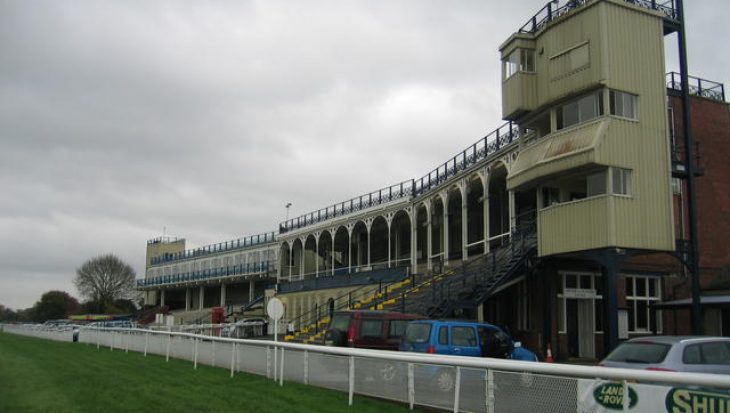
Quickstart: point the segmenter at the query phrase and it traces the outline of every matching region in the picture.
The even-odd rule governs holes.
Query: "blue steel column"
[[[688,265],[691,276],[692,302],[691,308],[692,334],[701,335],[703,330],[700,302],[700,283],[697,215],[694,161],[694,144],[691,133],[691,117],[688,76],[687,57],[683,0],[675,0],[679,16],[678,44],[682,95],[683,117],[683,126],[685,153],[684,164],[687,175],[688,209],[689,227],[689,260]]]

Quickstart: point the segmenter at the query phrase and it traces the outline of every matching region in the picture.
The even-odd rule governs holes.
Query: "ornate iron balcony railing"
[[[688,80],[689,94],[702,97],[713,100],[725,102],[725,98],[724,85],[721,83],[700,78],[692,76],[688,76]],[[667,80],[667,88],[676,91],[682,91],[682,86],[681,77],[680,73],[675,72],[671,72],[666,74]]]

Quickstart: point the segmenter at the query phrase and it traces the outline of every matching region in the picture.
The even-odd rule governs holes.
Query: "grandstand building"
[[[285,323],[296,331],[289,339],[308,341],[318,340],[332,310],[366,308],[422,313],[429,316],[470,318],[504,325],[529,348],[544,352],[549,344],[560,358],[600,358],[621,339],[651,333],[688,333],[689,278],[682,262],[689,224],[685,181],[681,84],[679,74],[665,74],[664,36],[683,31],[680,13],[674,2],[660,4],[647,0],[576,0],[549,3],[500,46],[502,65],[502,104],[504,124],[420,178],[410,179],[280,223],[278,231],[186,251],[184,239],[159,238],[148,241],[145,278],[137,281],[149,304],[167,306],[185,323],[209,317],[211,307],[224,306],[239,316],[274,295],[286,303]],[[697,180],[701,280],[704,292],[705,322],[707,333],[730,335],[730,296],[730,256],[723,242],[729,232],[728,167],[724,161],[730,130],[730,116],[722,85],[697,78],[688,78],[696,151],[691,160]]]

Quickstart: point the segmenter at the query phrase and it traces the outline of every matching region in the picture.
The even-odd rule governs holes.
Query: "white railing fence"
[[[350,405],[355,394],[370,396],[406,403],[412,408],[417,405],[433,407],[456,412],[564,412],[627,411],[633,412],[692,411],[693,403],[725,407],[730,401],[730,377],[723,375],[663,372],[527,362],[481,358],[318,346],[281,342],[225,338],[179,332],[110,328],[80,328],[79,342],[112,350],[132,351],[172,358],[189,360],[194,368],[201,364],[229,369],[232,377],[238,371],[261,375],[274,380],[283,386],[286,381],[296,382],[348,392]],[[72,331],[46,331],[22,325],[5,325],[0,327],[6,332],[64,341],[72,341]]]

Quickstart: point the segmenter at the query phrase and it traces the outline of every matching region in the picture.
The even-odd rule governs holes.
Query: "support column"
[[[254,279],[250,279],[249,282],[249,302],[253,301],[255,297],[254,298],[255,290],[255,283]]]
[[[225,283],[221,283],[221,291],[220,296],[221,294],[220,302],[220,306],[225,307],[226,305],[226,285]]]
[[[205,288],[204,286],[200,286],[199,291],[199,310],[202,310],[204,307],[204,298]]]
[[[508,230],[510,234],[510,240],[512,236],[512,231],[516,226],[516,214],[515,195],[514,190],[508,190],[508,200],[509,226]]]
[[[417,222],[418,208],[414,207],[413,209],[413,213],[410,220],[411,224],[411,246],[410,250],[411,272],[414,273],[418,273],[417,254],[417,243],[418,237],[417,226]]]
[[[190,311],[190,307],[191,293],[190,288],[186,288],[185,307],[185,311]]]
[[[485,192],[485,196],[483,201],[484,231],[485,254],[490,253],[490,244],[489,240],[490,236],[490,214],[489,207],[490,199],[487,192]]]
[[[618,275],[621,264],[627,257],[625,251],[615,248],[610,248],[602,250],[590,255],[597,262],[601,265],[604,285],[603,299],[604,305],[604,352],[608,355],[618,344],[618,306],[617,301]]]
[[[160,290],[160,306],[163,307],[165,306],[165,290]]]
[[[427,262],[428,270],[432,270],[432,257],[433,253],[432,244],[432,218],[430,208],[427,208]]]
[[[468,242],[468,208],[466,196],[462,194],[462,256],[462,260],[466,260],[468,257],[468,250],[467,246]]]
[[[336,231],[334,232],[331,231],[332,245],[331,264],[331,274],[334,275],[335,267],[335,247]],[[348,251],[349,249],[349,243],[348,245]]]
[[[300,237],[300,241],[302,246],[302,250],[300,262],[299,273],[300,280],[304,280],[305,259],[306,251],[305,245],[306,247],[306,237],[303,241]]]
[[[348,273],[351,273],[352,261],[352,250],[351,246],[352,242],[352,229],[348,228]]]
[[[315,234],[315,255],[314,253],[315,259],[315,278],[318,278],[319,272],[319,261],[320,261],[318,245],[320,234]]]
[[[443,205],[443,220],[442,225],[443,229],[442,233],[443,257],[444,268],[448,264],[449,250],[449,233],[448,210],[448,196],[442,197]]]
[[[289,246],[289,282],[293,281],[292,280],[293,257],[293,251],[294,253],[293,246],[293,242],[292,245]]]

